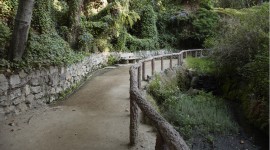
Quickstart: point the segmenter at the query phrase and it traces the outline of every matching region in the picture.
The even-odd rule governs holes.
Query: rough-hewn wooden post
[[[183,53],[180,54],[181,59],[180,63],[182,66],[183,62]]]
[[[152,77],[154,75],[155,71],[155,59],[154,57],[151,61],[151,67],[152,73],[151,71]]]
[[[146,81],[145,74],[146,69],[145,71],[146,68],[145,67],[145,62],[142,62],[142,77],[143,81]]]
[[[161,71],[165,70],[164,69],[163,56],[161,58]]]
[[[141,86],[141,66],[139,66],[138,69],[138,76],[137,74],[138,80],[138,87],[140,90]]]
[[[167,146],[164,140],[159,132],[157,132],[156,142],[155,146],[155,150],[169,150],[168,144]]]
[[[170,59],[170,68],[172,68],[172,58],[173,56],[171,54]]]
[[[204,56],[203,55],[203,50],[201,50],[200,53],[200,57]]]
[[[138,84],[136,80],[134,80],[134,78],[137,79],[136,74],[132,74],[130,70],[130,145],[132,146],[136,144],[138,140],[138,130],[139,116],[138,107],[136,103],[136,96],[132,91],[131,89],[136,88],[137,88]]]
[[[182,56],[178,55],[178,62],[177,63],[179,67],[181,64],[180,60],[181,62],[181,57]]]
[[[197,57],[197,51],[195,51],[195,57]]]
[[[136,97],[136,102],[137,104],[145,115],[151,120],[157,129],[160,133],[162,135],[163,139],[168,146],[170,150],[189,150],[189,149],[182,137],[179,134],[173,127],[172,125],[171,125],[160,115],[158,113],[145,98],[142,97],[142,95],[138,89],[139,88],[133,87],[131,91]],[[134,78],[131,80],[135,80]]]

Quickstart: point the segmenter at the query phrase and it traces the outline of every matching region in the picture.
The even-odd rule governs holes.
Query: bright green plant
[[[185,64],[187,68],[195,71],[200,74],[209,74],[209,75],[213,74],[217,72],[215,64],[215,62],[209,58],[201,58],[187,57],[185,60]]]
[[[117,63],[118,61],[118,60],[115,56],[111,55],[108,57],[108,64],[107,62],[108,66],[111,66]]]
[[[3,21],[12,21],[12,20],[14,17],[16,13],[18,4],[18,0],[1,0],[0,3],[0,20]]]

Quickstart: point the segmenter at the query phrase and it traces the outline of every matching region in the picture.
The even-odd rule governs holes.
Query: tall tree
[[[21,60],[22,58],[22,56],[26,47],[28,36],[30,26],[32,17],[33,8],[34,4],[34,0],[19,0],[19,3],[17,12],[15,20],[14,29],[12,35],[11,46],[9,52],[9,59],[12,60]]]

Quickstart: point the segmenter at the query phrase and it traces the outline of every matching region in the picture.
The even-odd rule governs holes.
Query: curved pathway
[[[76,150],[114,150],[137,149],[154,149],[155,139],[155,134],[149,126],[143,125],[140,126],[139,131],[140,140],[137,146],[131,148],[128,146],[129,140],[129,73],[128,75],[129,66],[125,66],[112,69],[105,69],[98,71],[75,93],[65,100],[48,107],[30,110],[24,114],[9,119],[0,123],[0,150],[7,150]]]

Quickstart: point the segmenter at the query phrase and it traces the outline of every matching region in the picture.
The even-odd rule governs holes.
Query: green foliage
[[[117,63],[118,61],[118,60],[115,56],[111,55],[108,57],[108,66],[111,66]]]
[[[215,97],[210,93],[200,92],[199,94],[194,96],[190,96],[186,94],[180,94],[172,96],[164,102],[161,110],[165,117],[167,119],[175,125],[177,130],[188,139],[195,136],[202,136],[206,135],[210,133],[215,134],[221,134],[236,133],[237,129],[236,124],[232,122],[228,114],[228,110],[223,100]]]
[[[59,35],[55,34],[44,34],[38,35],[34,33],[31,33],[29,39],[26,56],[25,54],[23,59],[27,65],[33,66],[35,67],[48,66],[52,64],[55,65],[64,65],[71,64],[78,61],[82,60],[84,58],[84,54],[82,53],[76,53],[71,50],[67,42],[62,39]]]
[[[7,27],[4,23],[0,22],[0,58],[5,58],[6,56],[6,48],[9,43],[10,35],[11,37],[11,32],[8,26]]]
[[[211,39],[209,43],[214,46],[212,56],[216,63],[218,68],[220,68],[220,80],[223,81],[223,87],[228,90],[224,92],[225,96],[230,94],[235,95],[242,101],[244,109],[250,121],[258,127],[262,129],[267,133],[269,124],[268,121],[269,115],[268,111],[269,99],[269,4],[265,4],[247,9],[236,10],[226,9],[223,11],[226,16],[220,27],[220,31],[217,36]],[[240,79],[236,82],[232,82],[233,78]]]
[[[116,44],[114,44],[114,50],[117,51],[123,51],[127,49],[126,46],[127,33],[128,32],[124,29],[120,31],[119,36],[116,40]]]
[[[197,10],[198,11],[192,12],[187,11],[180,8],[177,10],[163,11],[158,14],[157,26],[159,34],[159,42],[161,47],[173,47],[178,49],[191,48],[198,48],[202,47],[202,43],[204,42],[206,38],[213,36],[216,30],[216,27],[219,19],[217,13],[212,10],[213,9],[207,8],[207,9],[202,7]]]
[[[213,8],[214,4],[215,4],[215,0],[200,0],[200,3],[199,1],[200,6],[204,8],[209,9]]]
[[[134,11],[128,9],[128,3],[125,2],[127,1],[116,1],[111,3],[97,14],[93,16],[89,17],[91,21],[88,19],[84,21],[84,25],[87,32],[91,33],[94,37],[95,39],[93,42],[92,47],[93,51],[100,50],[98,51],[110,50],[112,49],[116,51],[122,51],[127,50],[126,43],[127,45],[127,28],[132,28],[134,24],[140,20],[140,15]],[[130,41],[133,39],[129,40]]]
[[[87,31],[91,33],[94,37],[97,37],[102,33],[108,28],[108,23],[106,22],[100,21],[96,22],[92,22],[88,21],[83,23],[85,24],[84,25]]]
[[[137,25],[137,28],[136,28],[130,32],[135,33],[137,34],[135,35],[137,36],[128,34],[127,37],[126,42],[126,46],[130,51],[143,50],[151,50],[156,49],[159,47],[158,40],[158,34],[156,24],[156,20],[157,18],[152,6],[151,5],[147,5],[142,8],[140,20]]]
[[[94,39],[93,40],[93,35],[87,32],[83,32],[78,38],[79,42],[78,42],[80,50],[84,51],[85,52],[90,52],[91,47]]]
[[[216,2],[216,6],[224,8],[233,8],[238,9],[242,8],[251,7],[255,5],[258,5],[259,3],[259,1],[257,0],[236,0],[238,1],[234,0],[217,0]]]
[[[156,23],[157,17],[154,11],[152,6],[150,5],[148,5],[144,7],[141,15],[142,16],[141,19],[140,24],[141,22],[141,37],[144,38],[148,38],[157,39],[158,34],[157,32]]]
[[[175,95],[179,90],[177,86],[176,78],[172,79],[176,82],[173,82],[169,80],[162,80],[162,77],[158,75],[155,75],[154,79],[152,80],[147,88],[147,92],[151,94],[160,106],[164,101],[173,95]]]
[[[92,51],[95,52],[108,52],[111,48],[112,50],[112,46],[109,42],[108,39],[104,38],[96,38],[98,39],[94,39],[92,47]]]
[[[219,7],[226,8],[243,8],[245,6],[244,1],[245,0],[237,0],[239,1],[231,0],[218,0],[217,4]]]
[[[69,9],[66,1],[60,0],[53,0],[52,11],[52,16],[53,22],[54,22],[56,27],[63,26],[68,26],[68,11]]]
[[[214,12],[210,10],[208,10],[204,8],[200,8],[196,13],[195,18],[193,20],[192,24],[195,30],[194,34],[195,38],[200,39],[198,40],[203,41],[208,37],[210,37],[214,35],[215,34],[215,30],[214,29],[216,28],[218,21],[218,15]]]
[[[134,11],[139,12],[142,10],[140,9],[148,5],[151,5],[152,2],[149,0],[133,0],[131,1],[130,2],[130,9],[132,10],[136,10]]]
[[[177,86],[179,90],[183,92],[187,91],[190,87],[191,81],[189,77],[188,78],[188,73],[185,68],[181,68],[177,71],[176,80]]]
[[[5,22],[12,21],[12,20],[15,16],[15,14],[17,10],[18,2],[18,0],[1,0],[0,3],[0,19],[1,23],[3,21]]]
[[[201,137],[206,139],[210,138],[204,135],[215,134],[223,134],[236,133],[238,129],[237,125],[231,120],[227,107],[223,100],[214,96],[210,93],[206,93],[201,91],[196,95],[192,95],[186,94],[180,89],[184,87],[180,87],[175,83],[179,82],[179,76],[183,76],[182,72],[178,72],[178,76],[170,78],[157,76],[151,81],[147,89],[149,93],[153,96],[159,106],[161,112],[168,121],[173,124],[178,131],[188,140],[192,141],[192,138],[197,137]]]
[[[221,28],[225,30],[220,30],[220,33],[214,38],[217,40],[212,41],[213,45],[214,45],[213,56],[220,68],[229,68],[229,70],[240,71],[239,69],[248,63],[253,61],[256,55],[260,53],[263,54],[267,54],[269,49],[268,40],[269,42],[269,35],[268,37],[269,29],[268,17],[269,11],[269,6],[270,5],[266,4],[260,7],[256,7],[249,9],[245,9],[241,11],[243,15],[238,15],[233,18],[228,20]]]
[[[216,68],[215,63],[214,61],[208,58],[201,58],[187,57],[185,60],[185,64],[188,69],[195,70],[197,73],[202,74],[210,74],[212,75],[217,72]]]
[[[133,36],[129,34],[128,33],[126,40],[126,46],[130,51],[147,50],[153,50],[157,48],[158,46],[156,41],[151,38],[140,39]]]
[[[52,1],[44,0],[37,0],[35,4],[33,12],[33,16],[32,20],[31,25],[35,30],[39,31],[39,33],[48,33],[55,32],[55,28],[53,20],[51,16],[52,16]]]
[[[159,34],[158,41],[160,45],[160,47],[164,48],[177,47],[179,38],[176,35],[178,34],[178,30],[180,30],[180,27],[177,25],[173,24],[172,18],[175,18],[170,16],[172,15],[172,14],[168,12],[163,12],[158,14],[157,27]],[[176,17],[179,18],[179,21],[177,21],[179,24],[182,17]],[[187,18],[183,18],[184,21]]]
[[[129,11],[129,12],[128,14],[124,12],[122,13],[121,14],[120,19],[122,23],[123,21],[124,25],[129,25],[129,26],[131,29],[133,25],[139,20],[140,20],[140,18],[139,14],[133,11]]]

